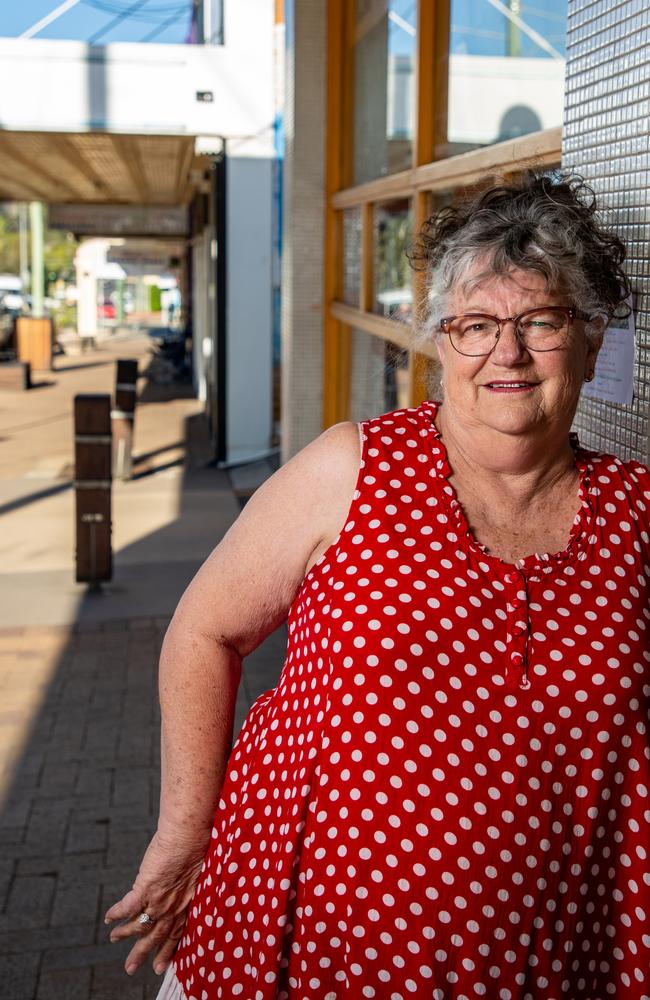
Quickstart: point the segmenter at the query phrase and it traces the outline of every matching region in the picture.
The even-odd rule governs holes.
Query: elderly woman
[[[284,466],[256,494],[185,593],[166,636],[161,659],[163,778],[159,826],[131,891],[108,911],[112,940],[137,935],[126,969],[133,972],[153,949],[156,970],[168,968],[160,995],[168,1000],[390,998],[490,998],[530,1000],[650,996],[650,803],[648,601],[650,475],[641,464],[583,451],[569,433],[583,381],[591,380],[604,326],[626,294],[621,243],[601,227],[589,190],[577,179],[531,174],[518,183],[492,188],[428,221],[412,257],[431,271],[429,336],[435,336],[444,377],[444,399],[333,427]],[[290,632],[280,683],[256,701],[230,753],[234,703],[243,658],[287,617]]]

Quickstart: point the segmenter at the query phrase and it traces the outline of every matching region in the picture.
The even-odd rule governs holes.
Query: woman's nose
[[[494,349],[492,353],[492,360],[501,364],[512,364],[522,359],[522,356],[527,354],[527,349],[517,332],[515,324],[511,319],[501,323],[499,335]]]

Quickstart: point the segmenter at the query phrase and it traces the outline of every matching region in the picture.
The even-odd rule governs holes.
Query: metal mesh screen
[[[647,133],[650,110],[650,11],[646,0],[569,0],[565,110],[562,165],[583,175],[599,194],[606,216],[628,245],[627,271],[635,293],[636,350],[634,400],[628,405],[582,397],[574,425],[583,446],[617,454],[620,458],[648,461],[648,408],[650,400],[649,306],[650,276],[648,245],[650,234],[650,141]]]

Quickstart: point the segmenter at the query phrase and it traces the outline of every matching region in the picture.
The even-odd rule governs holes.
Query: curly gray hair
[[[624,305],[630,290],[628,280],[621,266],[625,258],[625,247],[618,236],[606,228],[600,218],[594,191],[577,175],[528,170],[515,182],[494,185],[442,210],[427,220],[407,253],[413,269],[428,271],[428,293],[423,315],[419,317],[417,340],[428,339],[437,328],[455,288],[466,291],[492,276],[506,274],[514,269],[530,270],[543,274],[548,291],[565,293],[577,308],[593,317],[623,315],[630,310]],[[602,329],[602,321],[586,328],[588,334]]]

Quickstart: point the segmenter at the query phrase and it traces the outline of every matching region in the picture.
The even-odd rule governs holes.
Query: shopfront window
[[[530,4],[522,0],[451,0],[450,52],[448,93],[447,146],[437,152],[442,156],[450,156],[472,149],[561,125],[563,116],[566,42],[567,0],[535,0]]]
[[[361,183],[411,167],[414,129],[414,71],[416,48],[416,0],[357,0],[354,46],[354,184]]]
[[[410,320],[412,308],[412,272],[405,252],[412,240],[412,213],[409,199],[400,199],[375,205],[373,242],[374,250],[374,296],[373,311],[384,316],[404,321]]]
[[[360,306],[361,260],[361,209],[357,207],[343,211],[343,242],[344,246],[343,259],[343,301],[347,304],[356,308]]]
[[[408,352],[397,345],[353,328],[351,346],[350,410],[350,420],[366,420],[369,414],[377,414],[409,406],[409,387]]]

